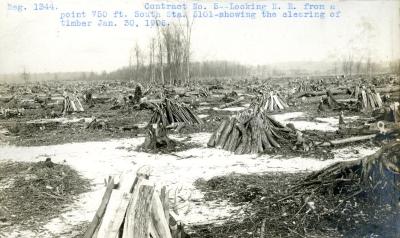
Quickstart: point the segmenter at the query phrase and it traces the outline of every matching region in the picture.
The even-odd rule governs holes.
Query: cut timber
[[[242,97],[239,97],[238,99],[232,102],[228,103],[226,103],[220,106],[220,109],[222,109],[238,104],[244,100],[246,98]]]
[[[150,230],[150,233],[152,233],[152,237],[172,238],[169,228],[169,224],[165,218],[165,214],[164,209],[157,192],[155,192],[153,196],[151,208],[151,216],[152,220],[151,220],[154,231]]]
[[[166,186],[163,186],[161,189],[160,195],[160,199],[164,210],[165,216],[166,221],[169,221],[169,191],[167,191]]]
[[[373,111],[382,107],[383,105],[379,92],[376,92],[376,89],[372,89],[367,87],[362,87],[361,92],[361,96],[360,96],[357,98],[359,101],[363,111]]]
[[[225,119],[220,125],[217,130],[213,133],[210,139],[207,144],[210,147],[214,147],[218,141],[220,137],[222,132],[228,123],[227,119],[226,121]]]
[[[391,87],[380,88],[376,88],[375,91],[379,93],[387,93],[400,92],[400,86],[389,86]]]
[[[114,186],[118,178],[110,178],[107,184],[107,188],[100,206],[93,220],[85,234],[85,238],[125,238],[129,237],[148,238],[178,238],[179,236],[173,236],[177,231],[181,237],[187,237],[183,230],[183,226],[180,222],[177,227],[169,227],[170,221],[174,219],[172,210],[170,213],[168,202],[169,198],[165,185],[161,190],[161,196],[155,190],[155,185],[148,180],[150,175],[150,168],[147,166],[142,166],[137,171],[135,176],[131,176],[127,173],[120,177],[119,186]]]
[[[378,92],[375,94],[377,105],[378,103],[378,108],[381,108],[383,105],[380,94]]]
[[[296,97],[300,98],[302,97],[306,97],[321,96],[326,94],[326,91],[311,91],[307,92],[303,92],[296,95]],[[346,89],[342,89],[344,90],[331,90],[332,95],[343,95],[348,93],[348,90]]]
[[[67,94],[64,98],[63,104],[63,108],[62,112],[63,114],[75,112],[83,112],[84,110],[82,106],[82,105],[77,97],[73,95],[68,96]]]
[[[295,98],[296,97],[300,98],[303,97],[309,97],[320,96],[325,95],[325,91],[309,91],[307,92],[303,92],[296,94]],[[376,87],[375,92],[382,93],[390,93],[399,92],[400,90],[400,86],[393,86],[389,87],[381,88],[377,88]],[[331,90],[332,94],[335,95],[343,95],[348,94],[348,90],[346,89],[340,89],[336,90]]]
[[[130,190],[137,176],[132,176],[132,174],[125,174],[121,177],[120,184],[120,188],[112,193],[107,209],[102,220],[100,228],[98,232],[97,237],[101,237],[118,238],[120,229],[122,224],[125,217],[126,210],[128,206],[131,196]]]
[[[317,144],[317,145],[322,146],[327,146],[338,145],[343,144],[356,142],[366,140],[368,140],[376,137],[376,135],[374,134],[370,135],[368,135],[352,137],[338,140],[333,140],[329,142],[325,142],[321,144]]]
[[[136,191],[132,197],[130,204],[127,211],[124,228],[123,238],[133,238],[131,237],[140,238],[149,238],[149,227],[151,220],[150,212],[152,203],[151,203],[154,192],[154,187],[146,185],[141,185]]]
[[[361,94],[362,92],[362,104],[364,108],[368,108],[368,103],[367,96],[365,90],[362,90]]]
[[[262,95],[258,96],[254,99],[250,105],[250,108],[252,108],[256,111],[261,110],[271,111],[278,110],[282,110],[289,107],[287,103],[283,100],[281,96],[273,91],[272,91],[268,93],[263,93]]]
[[[288,144],[296,140],[296,134],[294,130],[285,126],[268,116],[261,108],[257,111],[253,108],[246,111],[243,111],[232,117],[221,122],[220,126],[212,135],[208,143],[208,147],[215,147],[230,151],[236,154],[249,154],[262,153],[271,149],[272,148],[281,148],[282,144],[280,143]]]
[[[113,189],[115,185],[114,182],[114,178],[110,178],[107,185],[105,194],[103,196],[101,204],[94,217],[92,221],[84,235],[84,238],[89,238],[93,237],[94,234],[98,228],[98,227],[105,212],[112,193]]]
[[[176,102],[166,98],[159,103],[150,103],[152,102],[142,103],[143,107],[151,109],[154,113],[150,120],[150,124],[157,123],[162,123],[165,127],[174,123],[184,123],[188,125],[195,124],[201,124],[203,123],[201,119],[187,106],[185,104]]]
[[[221,105],[219,108],[222,109],[233,106],[240,103],[244,100],[244,97],[239,97],[239,98],[232,102],[226,103]]]

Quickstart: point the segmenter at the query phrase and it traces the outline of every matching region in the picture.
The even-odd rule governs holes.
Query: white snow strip
[[[25,122],[28,124],[44,124],[52,122],[59,122],[63,124],[70,123],[84,122],[87,123],[92,121],[94,119],[90,118],[79,118],[73,117],[75,118],[68,118],[62,117],[60,118],[42,119],[32,120]]]

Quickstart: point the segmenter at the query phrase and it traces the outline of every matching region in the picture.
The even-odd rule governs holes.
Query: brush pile
[[[16,225],[32,225],[42,222],[46,223],[51,219],[58,216],[66,206],[70,204],[75,200],[77,195],[86,192],[90,189],[90,181],[84,178],[76,171],[67,165],[52,162],[50,157],[45,159],[47,160],[33,163],[19,162],[2,162],[0,168],[0,183],[7,186],[0,187],[0,206],[7,210],[10,216],[6,217],[6,222]],[[0,231],[1,229],[2,219],[0,219]]]
[[[206,97],[210,96],[210,90],[207,88],[200,88],[198,91],[197,95],[200,97]]]
[[[290,190],[292,194],[291,199],[300,196],[304,199],[310,213],[305,216],[310,216],[310,220],[322,218],[335,218],[339,224],[342,224],[342,229],[352,228],[368,224],[374,224],[381,229],[379,232],[383,232],[390,236],[385,229],[390,228],[387,230],[400,227],[400,213],[398,200],[400,192],[400,142],[394,142],[384,146],[374,154],[358,160],[339,162],[327,167],[308,176]],[[383,215],[388,212],[390,215]],[[331,207],[333,209],[324,209]]]
[[[210,147],[222,148],[235,153],[236,154],[245,154],[262,153],[275,148],[280,148],[284,144],[295,142],[297,142],[296,131],[283,125],[269,116],[265,112],[256,111],[253,109],[248,109],[229,119],[223,121],[220,125],[218,129],[214,132],[209,140],[208,145]]]
[[[197,124],[202,124],[202,120],[186,105],[182,103],[177,102],[167,98],[165,98],[162,102],[158,103],[147,103],[147,107],[152,109],[154,112],[150,120],[149,124],[155,124],[162,123],[165,127],[174,123]]]
[[[303,81],[297,82],[296,91],[297,92],[301,93],[302,92],[306,92],[319,91],[323,90],[326,86],[323,82],[322,80],[318,81],[316,80],[311,81],[307,82]]]
[[[343,110],[357,110],[358,108],[358,104],[353,102],[354,100],[347,101],[345,102],[337,100],[333,97],[333,93],[331,90],[327,90],[325,95],[322,97],[318,106],[318,109],[320,112],[328,110],[340,111]]]
[[[220,177],[215,177],[205,183],[197,182],[196,186],[204,192],[206,198],[217,199],[227,199],[231,202],[241,204],[245,203],[247,208],[243,212],[244,218],[241,214],[239,221],[233,219],[222,226],[209,227],[206,229],[196,229],[203,233],[193,237],[226,237],[233,236],[249,238],[254,237],[264,238],[270,237],[398,237],[400,230],[400,206],[399,202],[400,188],[400,142],[396,142],[384,146],[374,154],[357,160],[339,162],[305,176],[301,174],[294,176],[290,174],[242,175],[231,175]]]
[[[19,117],[23,115],[25,110],[24,109],[24,108],[11,109],[7,108],[0,108],[0,117],[4,118],[8,118]]]
[[[287,103],[283,100],[281,95],[280,94],[273,91],[272,91],[268,93],[264,93],[260,96],[259,96],[252,102],[250,107],[254,107],[256,111],[259,109],[272,112],[278,110],[282,110],[289,107]]]

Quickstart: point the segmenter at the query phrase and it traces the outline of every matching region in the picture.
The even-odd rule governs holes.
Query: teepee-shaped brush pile
[[[258,97],[252,102],[251,107],[256,109],[254,110],[258,111],[258,109],[273,112],[271,111],[282,110],[289,107],[287,103],[283,100],[280,94],[272,91],[273,92],[265,93]]]
[[[369,111],[377,109],[382,107],[383,104],[381,99],[380,94],[373,89],[362,87],[361,89],[357,86],[355,90],[355,96],[361,103],[362,109],[365,111]]]
[[[236,154],[245,154],[262,153],[273,148],[280,148],[282,144],[280,143],[286,143],[291,139],[295,139],[295,132],[267,115],[264,111],[250,109],[239,113],[237,116],[235,116],[222,122],[217,130],[212,134],[207,146],[221,148],[233,152]]]
[[[153,116],[150,120],[150,124],[161,123],[165,126],[175,123],[196,124],[202,124],[202,120],[188,107],[182,103],[176,102],[166,98],[160,103],[152,103],[151,106],[154,112]]]
[[[72,95],[68,95],[64,97],[63,106],[62,114],[63,112],[63,114],[75,112],[83,112],[84,110],[84,109],[80,101],[76,96]]]

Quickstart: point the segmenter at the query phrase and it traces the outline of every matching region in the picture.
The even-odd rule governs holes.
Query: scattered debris
[[[26,225],[30,225],[39,222],[47,221],[56,216],[61,212],[65,204],[71,203],[74,200],[75,196],[80,194],[89,190],[89,181],[83,178],[74,170],[66,165],[53,163],[49,157],[46,160],[35,163],[11,162],[2,162],[0,168],[0,182],[4,184],[12,181],[10,186],[0,189],[0,207],[7,212],[8,216],[2,218],[0,213],[0,219],[5,220],[11,224]]]
[[[310,174],[285,174],[245,175],[235,174],[219,177],[215,177],[207,181],[197,181],[195,186],[205,192],[206,200],[214,200],[227,199],[237,205],[243,205],[240,213],[220,225],[211,224],[194,226],[192,237],[267,237],[364,237],[373,235],[386,237],[397,237],[400,225],[399,195],[400,191],[400,142],[394,142],[383,147],[376,153],[358,160],[339,162]]]

